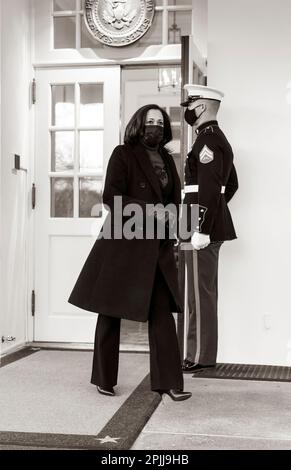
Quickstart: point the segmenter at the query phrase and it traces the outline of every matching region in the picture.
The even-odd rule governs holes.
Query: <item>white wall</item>
[[[22,344],[26,339],[27,293],[27,235],[29,210],[28,198],[30,173],[18,172],[12,173],[14,153],[22,156],[22,166],[29,169],[31,146],[30,133],[31,129],[30,88],[30,81],[32,77],[31,60],[31,22],[32,16],[30,0],[15,0],[11,2],[1,0],[1,150],[1,168],[0,172],[1,180],[0,186],[1,194],[1,219],[0,223],[1,231],[1,330],[1,334],[16,336],[16,341],[13,346]],[[3,345],[2,352],[8,349],[8,345]]]
[[[193,8],[193,39],[195,44],[201,53],[202,57],[207,57],[207,44],[208,40],[207,33],[208,11],[208,0],[192,0]]]
[[[3,268],[2,270],[3,262],[3,253],[1,249],[2,241],[2,206],[1,202],[2,198],[2,180],[1,176],[2,172],[2,165],[1,156],[2,158],[1,149],[1,144],[0,147],[0,204],[0,355],[1,353],[1,345],[2,347],[1,339],[3,334],[4,322],[3,307],[4,309],[3,296]],[[2,55],[0,52],[0,88],[1,90],[2,76]],[[2,113],[0,110],[0,142],[2,138]],[[0,2],[0,25],[2,25],[2,6],[3,2]],[[2,38],[0,33],[0,51],[2,51]],[[1,99],[2,97],[0,92],[0,109],[1,111],[2,107]]]
[[[157,45],[148,46],[144,44],[140,47],[141,41],[129,47],[105,48],[101,47],[96,42],[96,48],[66,49],[54,49],[52,13],[51,0],[33,0],[35,9],[35,60],[34,64],[40,67],[55,64],[71,63],[72,64],[90,64],[109,65],[113,63],[134,63],[138,62],[153,63],[158,63],[163,61],[172,62],[176,62],[180,60],[181,54],[181,48],[179,44],[170,44],[165,46]]]
[[[290,137],[291,105],[287,101],[287,83],[291,84],[291,4],[290,0],[234,0],[209,0],[208,84],[222,89],[226,95],[219,117],[220,122],[233,146],[240,184],[240,189],[230,206],[237,230],[238,240],[227,243],[222,247],[220,269],[220,298],[219,361],[291,365],[291,254],[290,250],[291,228],[291,141]]]

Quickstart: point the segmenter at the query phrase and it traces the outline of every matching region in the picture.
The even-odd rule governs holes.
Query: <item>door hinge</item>
[[[32,290],[31,299],[31,313],[34,318],[35,315],[35,292],[36,291]]]
[[[35,209],[36,203],[36,187],[34,183],[32,185],[32,209]]]
[[[32,81],[31,86],[31,98],[32,104],[35,104],[36,102],[36,82],[35,77]]]

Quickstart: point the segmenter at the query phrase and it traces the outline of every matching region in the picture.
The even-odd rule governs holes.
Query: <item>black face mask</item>
[[[192,127],[199,118],[203,112],[198,116],[197,117],[196,110],[198,107],[197,105],[197,107],[191,110],[190,110],[187,108],[184,114],[185,121]]]
[[[164,135],[164,129],[162,126],[156,125],[146,125],[144,129],[144,132],[143,141],[147,146],[155,148],[156,147],[162,142]]]

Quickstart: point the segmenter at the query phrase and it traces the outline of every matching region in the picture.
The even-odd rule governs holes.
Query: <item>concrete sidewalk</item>
[[[163,400],[137,439],[132,449],[161,450],[177,449],[192,450],[250,450],[291,449],[291,383],[248,381],[217,379],[198,379],[185,374],[185,390],[192,391],[193,395],[191,399],[180,403],[174,402],[166,395]]]
[[[6,365],[0,369],[0,449],[13,448],[79,448],[109,449],[156,450],[264,450],[291,449],[291,382],[278,382],[201,378],[185,375],[185,389],[193,392],[192,398],[183,402],[174,402],[166,395],[161,403],[158,394],[150,392],[149,363],[149,354],[121,353],[119,379],[115,397],[105,397],[97,393],[96,388],[89,383],[93,352],[40,350]]]

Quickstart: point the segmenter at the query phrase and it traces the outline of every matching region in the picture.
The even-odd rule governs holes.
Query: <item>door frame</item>
[[[36,176],[35,171],[36,148],[35,141],[35,109],[33,106],[32,110],[30,139],[30,171],[28,174],[28,187],[30,188],[28,196],[28,203],[30,208],[29,215],[28,225],[27,276],[27,311],[26,334],[26,343],[31,345],[35,344],[40,345],[40,343],[34,341],[34,328],[35,318],[31,313],[31,296],[35,283],[35,229],[35,216],[34,212],[31,208],[32,192],[31,188]],[[122,72],[123,68],[131,67],[136,68],[141,68],[160,65],[162,66],[169,65],[181,65],[181,52],[179,56],[175,54],[170,57],[159,57],[158,63],[156,59],[149,60],[149,58],[124,61],[113,61],[109,63],[101,63],[97,61],[72,62],[64,63],[57,62],[33,64],[34,78],[37,71],[44,68],[51,69],[58,67],[69,69],[72,68],[82,68],[90,66],[95,67],[105,67],[115,65],[120,65],[120,74],[121,72],[120,82],[122,87]],[[201,61],[197,60],[201,64],[201,68],[205,70],[205,61],[200,57]],[[121,119],[122,113],[122,98],[119,112]],[[199,54],[195,46],[196,58]],[[36,84],[36,101],[37,99],[37,82]],[[194,40],[190,35],[189,39]],[[32,96],[32,89],[29,94]],[[57,343],[59,347],[61,343]],[[118,130],[121,134],[121,129]]]

